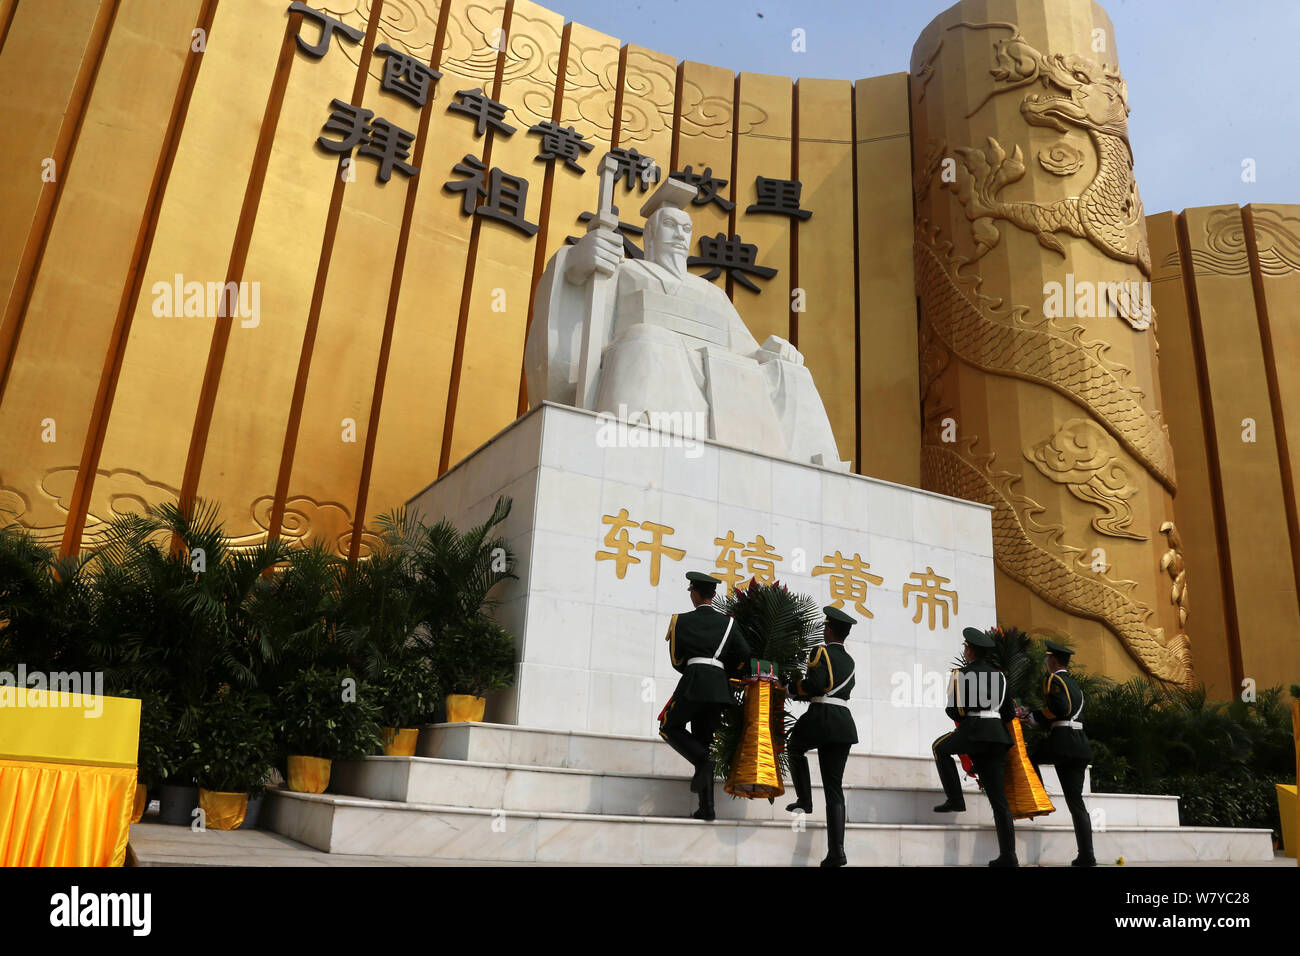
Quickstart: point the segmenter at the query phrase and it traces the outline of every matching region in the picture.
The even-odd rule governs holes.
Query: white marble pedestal
[[[779,581],[825,605],[832,600],[833,574],[816,570],[858,555],[881,580],[868,585],[862,609],[848,598],[843,609],[859,620],[846,644],[858,668],[851,706],[860,739],[854,752],[927,756],[931,740],[952,727],[937,697],[961,645],[961,627],[996,623],[990,510],[985,506],[876,480],[738,450],[708,440],[689,441],[647,428],[622,428],[591,412],[545,403],[522,417],[410,501],[408,508],[430,522],[446,516],[463,529],[486,519],[500,494],[513,498],[513,511],[501,530],[517,560],[517,579],[499,587],[496,618],[518,636],[517,685],[490,699],[486,720],[542,729],[650,736],[657,732],[656,717],[676,683],[664,638],[671,613],[690,610],[685,571],[726,572],[720,539],[739,543],[731,553],[745,579],[764,571],[762,547]],[[912,590],[930,570],[948,580],[938,586],[953,597]]]

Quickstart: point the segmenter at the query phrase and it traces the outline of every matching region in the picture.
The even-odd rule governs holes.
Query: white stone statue
[[[772,334],[760,348],[722,289],[686,271],[693,224],[685,209],[697,188],[674,178],[664,181],[643,207],[645,260],[625,258],[612,201],[615,167],[608,157],[602,162],[600,208],[583,239],[556,252],[539,282],[524,360],[530,402],[545,400],[625,417],[630,421],[707,422],[706,437],[739,448],[845,471],[851,463],[841,461],[825,409],[801,354],[787,341]]]

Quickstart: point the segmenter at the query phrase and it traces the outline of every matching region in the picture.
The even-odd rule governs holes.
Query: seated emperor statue
[[[709,438],[737,448],[847,471],[850,462],[841,462],[825,409],[801,354],[787,341],[772,334],[760,348],[722,288],[686,271],[693,224],[684,207],[695,187],[670,178],[643,206],[645,259],[625,258],[621,236],[611,228],[593,228],[575,245],[562,247],[549,262],[536,290],[534,319],[526,341],[525,368],[529,398],[534,405],[546,400],[583,408],[577,389],[589,313],[594,311],[594,343],[600,354],[593,409],[635,422],[660,423],[661,430],[678,430],[685,421],[686,438]],[[604,284],[600,295],[593,294],[593,283]]]

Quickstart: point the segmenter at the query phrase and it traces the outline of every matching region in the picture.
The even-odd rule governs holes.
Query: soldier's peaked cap
[[[828,620],[847,625],[851,627],[857,623],[856,619],[847,614],[843,611],[833,606],[826,606],[823,609],[825,615]]]
[[[993,648],[995,644],[992,638],[982,631],[973,627],[967,627],[963,629],[963,635],[965,643],[975,647],[988,648]]]
[[[694,584],[697,583],[701,584],[718,585],[722,583],[721,580],[706,573],[695,571],[686,572],[686,579]]]
[[[1073,653],[1073,650],[1058,643],[1051,640],[1045,640],[1045,646],[1048,652],[1062,660],[1068,660]]]

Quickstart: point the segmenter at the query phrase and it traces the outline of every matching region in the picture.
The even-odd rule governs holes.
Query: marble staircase
[[[379,757],[335,765],[330,794],[310,795],[272,790],[264,825],[287,837],[333,853],[552,863],[719,865],[812,865],[825,854],[824,807],[815,758],[812,762],[814,812],[807,816],[785,812],[793,793],[770,801],[733,799],[716,784],[717,822],[707,823],[687,818],[694,805],[683,760],[658,738],[539,730],[508,725],[459,723],[424,727],[417,758]],[[980,865],[997,854],[989,807],[972,781],[966,781],[967,811],[959,814],[935,814],[931,808],[942,800],[931,761],[922,757],[852,754],[845,772],[846,852],[852,865]],[[1088,793],[1099,861],[1261,861],[1273,858],[1269,831],[1179,827],[1176,797]],[[1076,855],[1073,831],[1053,774],[1045,767],[1045,783],[1058,809],[1050,815],[1016,823],[1021,864],[1065,864]]]

